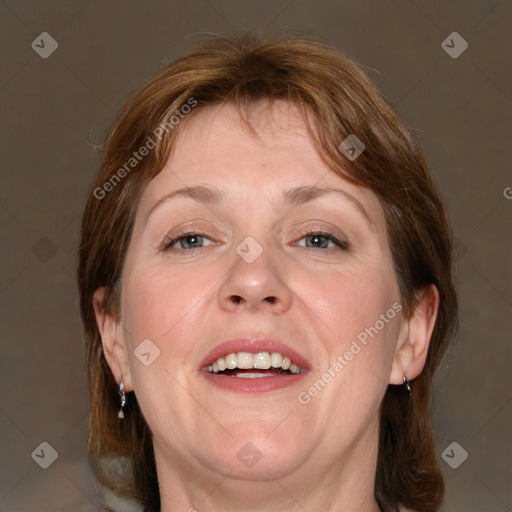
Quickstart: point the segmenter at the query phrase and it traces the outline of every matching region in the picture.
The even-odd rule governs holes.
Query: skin
[[[190,116],[163,171],[149,183],[140,201],[123,271],[120,315],[109,315],[103,308],[104,289],[96,290],[94,304],[106,358],[118,383],[122,376],[126,391],[134,390],[153,435],[163,512],[323,510],[379,511],[373,495],[378,443],[378,411],[388,384],[401,385],[404,374],[413,380],[423,368],[440,298],[434,285],[421,292],[423,297],[410,319],[400,313],[390,320],[307,405],[298,402],[298,393],[307,391],[367,327],[374,326],[379,317],[401,300],[390,253],[382,207],[372,191],[349,183],[329,169],[314,149],[302,117],[294,107],[280,101],[270,110],[264,105],[252,107],[252,120],[257,137],[243,126],[233,105],[203,109]],[[248,335],[278,338],[308,359],[311,369],[300,384],[263,394],[233,393],[213,387],[200,373],[199,363],[214,346],[226,340]],[[198,184],[222,188],[225,198],[219,203],[178,196],[156,205],[167,193]],[[292,187],[334,187],[345,193],[329,193],[290,208],[283,203],[283,194]],[[170,250],[160,250],[162,239],[180,235],[184,229],[205,235],[203,247],[188,249],[176,243]],[[234,249],[249,235],[264,249],[252,264],[243,260]],[[144,339],[151,339],[161,354],[147,367],[133,353]],[[259,451],[261,458],[251,469],[242,464],[236,453],[250,441]],[[323,230],[348,243],[348,249],[313,235]],[[181,239],[186,247],[200,239]]]

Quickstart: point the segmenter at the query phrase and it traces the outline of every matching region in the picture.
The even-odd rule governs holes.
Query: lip
[[[241,393],[262,393],[282,389],[297,383],[303,379],[310,370],[309,362],[292,348],[281,342],[273,339],[253,338],[243,338],[224,342],[214,348],[200,363],[200,372],[210,383],[223,390]],[[289,358],[303,370],[300,374],[249,378],[240,378],[210,373],[207,370],[208,365],[212,364],[220,357],[230,353],[247,352],[256,353],[262,351],[277,352]]]
[[[230,377],[222,375],[210,373],[206,371],[200,372],[210,383],[223,390],[238,393],[263,393],[278,390],[295,384],[301,381],[305,377],[308,371],[293,375],[271,376],[266,377],[244,378]]]

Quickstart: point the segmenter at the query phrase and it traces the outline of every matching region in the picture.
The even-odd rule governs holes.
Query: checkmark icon
[[[42,442],[31,454],[32,458],[42,469],[46,469],[52,465],[56,461],[58,457],[58,453],[50,444],[46,442]]]
[[[445,457],[453,459],[454,457],[455,459],[455,453],[453,449],[452,448],[449,452],[445,452]]]
[[[442,459],[453,469],[456,469],[464,463],[468,457],[468,453],[460,444],[456,442],[452,442],[441,454]]]
[[[251,263],[255,261],[259,257],[263,251],[263,249],[259,243],[252,237],[248,236],[237,246],[236,251],[239,256],[247,263]]]
[[[149,339],[145,339],[134,349],[134,354],[144,366],[148,366],[152,364],[160,355],[160,350],[156,344]]]
[[[41,262],[45,263],[49,261],[56,254],[58,250],[54,243],[47,237],[42,237],[32,248],[32,252]]]
[[[348,160],[353,161],[357,159],[365,150],[365,145],[355,134],[351,134],[342,141],[338,147],[340,151]]]
[[[38,53],[41,58],[46,59],[56,51],[58,47],[58,42],[47,32],[43,32],[37,36],[31,44],[32,49],[37,53]]]
[[[252,443],[248,442],[237,452],[237,456],[242,463],[248,468],[252,468],[253,466],[257,464],[262,457],[261,451]]]
[[[446,53],[453,59],[459,58],[467,49],[469,45],[467,41],[457,32],[452,32],[441,44],[441,46]]]

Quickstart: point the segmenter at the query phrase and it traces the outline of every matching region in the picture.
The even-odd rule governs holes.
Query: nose
[[[265,250],[256,260],[250,263],[236,254],[231,267],[225,276],[218,293],[218,300],[221,308],[226,311],[231,312],[243,311],[252,312],[266,311],[272,313],[282,313],[288,310],[292,302],[292,293],[290,289],[281,278],[275,264],[271,266],[269,251]]]

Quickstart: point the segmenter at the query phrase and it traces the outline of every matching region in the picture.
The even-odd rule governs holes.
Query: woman
[[[92,188],[83,218],[78,268],[82,318],[85,326],[92,410],[89,427],[88,456],[99,482],[120,495],[137,499],[149,511],[358,511],[439,510],[444,483],[437,462],[430,407],[431,378],[455,332],[457,306],[451,271],[451,241],[445,208],[423,158],[412,137],[358,66],[329,47],[307,40],[285,40],[263,43],[251,38],[212,40],[171,64],[130,98],[111,131],[101,167]]]

